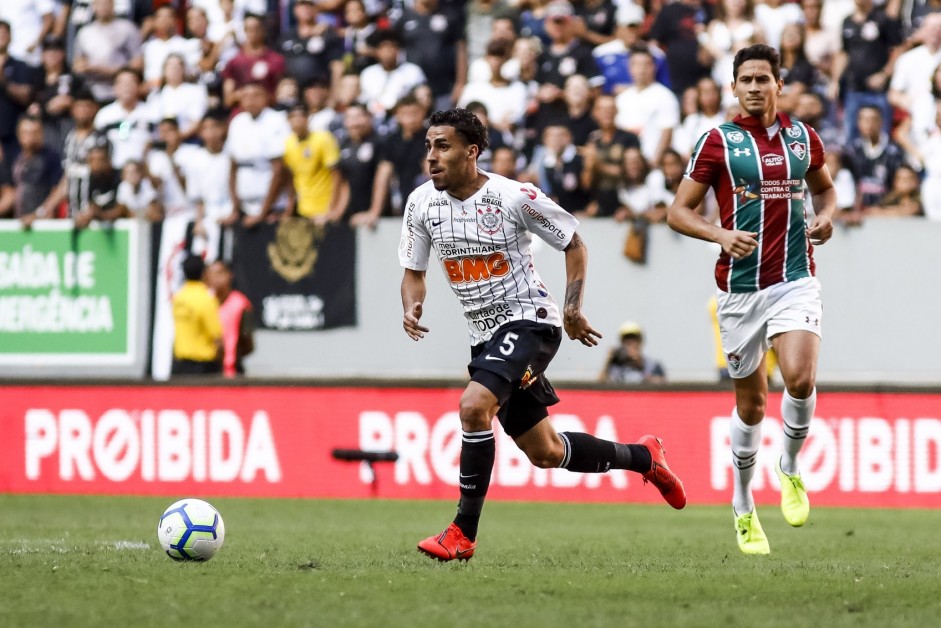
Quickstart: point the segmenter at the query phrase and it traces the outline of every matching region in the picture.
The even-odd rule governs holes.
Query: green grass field
[[[177,563],[164,556],[156,542],[155,524],[170,498],[0,496],[0,626],[292,626],[568,626],[751,626],[934,626],[941,618],[941,511],[816,509],[804,529],[790,529],[770,505],[759,511],[773,549],[770,557],[744,557],[736,549],[729,507],[690,507],[679,513],[666,507],[489,503],[485,509],[478,554],[467,564],[439,564],[420,555],[414,548],[417,539],[443,528],[453,513],[452,502],[266,500],[214,499],[228,528],[225,548],[209,563]]]

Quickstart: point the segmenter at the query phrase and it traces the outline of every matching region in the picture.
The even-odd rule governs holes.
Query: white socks
[[[743,422],[736,409],[732,412],[730,434],[731,446],[733,457],[733,499],[732,504],[736,515],[742,515],[752,511],[754,506],[750,485],[752,479],[757,458],[757,454],[761,440],[761,424],[750,426]]]
[[[790,476],[798,473],[797,462],[796,458],[807,436],[815,408],[816,400],[816,390],[815,388],[807,399],[795,399],[785,390],[782,395],[781,412],[784,435],[784,451],[780,460],[782,471]]]

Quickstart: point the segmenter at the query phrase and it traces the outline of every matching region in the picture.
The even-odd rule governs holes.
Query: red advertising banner
[[[460,441],[457,389],[245,387],[24,387],[6,387],[0,417],[0,493],[33,493],[320,497],[456,498]],[[938,507],[941,500],[941,394],[820,393],[810,436],[801,455],[803,476],[815,505],[902,507]],[[731,497],[731,456],[728,444],[728,418],[732,403],[731,392],[563,391],[551,418],[559,431],[586,431],[602,438],[631,442],[648,432],[663,439],[669,464],[684,480],[690,503],[726,504]],[[534,468],[500,429],[490,497],[507,500],[659,503],[660,495],[637,475],[623,471],[587,475]],[[754,485],[758,503],[774,503],[779,499],[773,465],[782,445],[778,395],[771,395]],[[376,464],[376,478],[362,464],[333,460],[333,448],[397,451],[398,462]]]

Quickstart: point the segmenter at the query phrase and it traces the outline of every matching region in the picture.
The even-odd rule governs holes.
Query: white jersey
[[[427,271],[432,245],[441,261],[445,275],[463,307],[472,346],[487,341],[500,326],[513,320],[525,320],[561,326],[560,311],[534,267],[531,246],[534,233],[555,249],[563,250],[573,238],[578,221],[532,184],[524,184],[498,175],[480,171],[490,179],[474,195],[463,201],[435,189],[430,180],[412,192],[406,204],[398,257],[403,267],[418,271]]]

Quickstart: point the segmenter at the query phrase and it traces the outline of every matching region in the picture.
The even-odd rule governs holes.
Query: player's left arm
[[[805,178],[811,193],[812,197],[815,216],[805,232],[813,245],[821,245],[825,243],[831,238],[833,231],[832,221],[836,206],[836,193],[830,173],[826,165],[808,172]]]
[[[565,298],[563,309],[563,325],[570,339],[579,341],[586,346],[597,346],[598,340],[603,336],[592,328],[582,311],[583,294],[584,284],[587,273],[587,249],[579,234],[575,231],[569,243],[564,249],[567,276]]]

